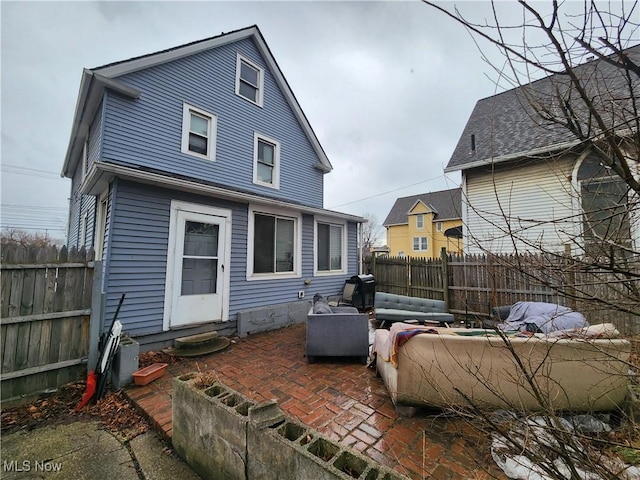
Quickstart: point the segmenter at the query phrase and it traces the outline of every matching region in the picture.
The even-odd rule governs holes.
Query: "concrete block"
[[[203,388],[196,387],[197,372],[174,379],[173,418],[173,445],[176,452],[199,474],[204,478],[251,480],[296,480],[300,479],[329,480],[349,480],[355,478],[367,480],[401,480],[405,477],[352,450],[346,448],[295,420],[285,416],[275,402],[256,404],[238,393],[219,383]]]
[[[255,404],[238,393],[219,384],[215,384],[203,390],[199,389],[194,385],[197,374],[190,374],[174,379],[173,418],[173,432],[172,443],[177,453],[199,474],[204,478],[231,478],[241,480],[246,479],[247,434],[248,414],[249,408]]]

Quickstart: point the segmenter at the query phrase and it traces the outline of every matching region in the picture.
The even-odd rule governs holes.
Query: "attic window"
[[[215,160],[215,144],[217,124],[217,120],[216,116],[187,104],[183,104],[183,111],[182,141],[181,150],[184,153],[212,160]]]
[[[263,80],[264,74],[261,68],[238,53],[237,59],[236,74],[236,94],[257,105],[262,107],[263,97]]]
[[[475,136],[473,133],[471,136],[471,151],[474,152],[475,152],[476,148],[476,141]]]

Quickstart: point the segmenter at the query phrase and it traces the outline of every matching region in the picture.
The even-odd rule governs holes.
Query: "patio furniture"
[[[373,350],[377,369],[399,413],[411,415],[411,407],[462,408],[472,406],[481,408],[532,411],[546,410],[547,406],[538,399],[523,373],[523,368],[535,380],[537,388],[552,409],[558,411],[603,411],[612,410],[622,405],[627,394],[628,364],[631,348],[630,342],[618,337],[618,332],[612,324],[595,325],[585,328],[532,336],[515,334],[503,338],[493,330],[418,326],[399,322],[393,324],[390,330],[376,329]]]
[[[382,292],[377,292],[375,298],[375,317],[381,324],[397,322],[403,322],[416,320],[419,323],[436,323],[440,326],[447,326],[455,321],[454,314],[447,313],[445,301],[406,296]]]
[[[361,275],[354,275],[345,281],[342,294],[338,295],[329,296],[328,301],[331,306],[353,306],[357,308],[361,311],[371,310],[374,306],[375,290],[375,280],[373,275],[369,274],[363,274]]]
[[[369,353],[369,320],[367,314],[358,312],[357,308],[346,306],[329,306],[324,298],[316,299],[316,295],[313,305],[307,315],[306,354],[308,363],[314,363],[318,357],[358,357],[361,363],[366,364]]]

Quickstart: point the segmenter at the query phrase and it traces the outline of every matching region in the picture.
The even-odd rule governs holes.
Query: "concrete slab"
[[[154,432],[148,432],[131,440],[129,444],[133,455],[137,461],[142,474],[145,480],[171,480],[175,479],[188,480],[200,480],[200,477],[174,452],[167,453],[166,445]]]
[[[75,422],[70,424],[44,427],[27,432],[18,432],[2,436],[2,461],[0,465],[0,479],[37,478],[75,480],[90,478],[116,478],[124,480],[140,480],[135,465],[126,447],[108,432],[101,429],[99,422]]]

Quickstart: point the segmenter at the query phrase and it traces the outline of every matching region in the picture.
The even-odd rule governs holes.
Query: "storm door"
[[[225,218],[211,215],[179,210],[177,214],[175,234],[175,247],[173,263],[173,291],[170,324],[172,328],[211,321],[220,320],[222,316],[224,281]]]

